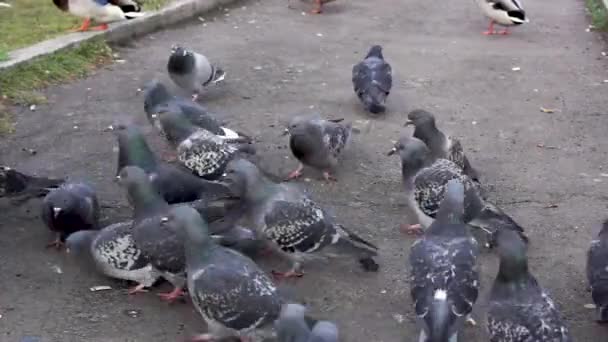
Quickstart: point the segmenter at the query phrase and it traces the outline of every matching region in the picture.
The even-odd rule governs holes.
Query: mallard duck
[[[518,0],[475,0],[485,15],[491,20],[487,31],[482,33],[486,35],[500,34],[505,35],[509,34],[508,26],[520,25],[529,21],[521,4]],[[498,24],[507,27],[502,31],[498,32],[494,30],[494,24]]]
[[[86,19],[81,26],[73,31],[102,30],[106,30],[108,27],[107,23],[117,21],[136,18],[145,15],[141,11],[140,5],[132,0],[53,0],[53,3],[61,10]],[[102,24],[98,26],[90,27],[91,19]]]

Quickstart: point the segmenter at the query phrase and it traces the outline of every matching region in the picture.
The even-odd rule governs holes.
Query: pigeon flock
[[[343,258],[357,263],[365,272],[379,272],[378,247],[334,218],[291,180],[300,177],[305,166],[319,171],[326,182],[336,181],[335,171],[353,140],[353,125],[341,118],[325,118],[317,113],[294,116],[284,130],[299,166],[279,183],[258,167],[255,140],[231,126],[196,101],[206,87],[224,80],[226,72],[202,54],[174,45],[166,65],[170,79],[191,98],[172,94],[165,85],[154,79],[144,87],[144,111],[148,121],[165,140],[172,153],[164,159],[155,154],[138,126],[119,124],[109,126],[119,145],[115,181],[121,186],[132,209],[132,219],[103,227],[100,223],[101,206],[91,184],[29,176],[6,166],[0,167],[0,195],[17,204],[42,196],[41,219],[54,236],[48,247],[64,248],[86,267],[92,267],[107,277],[133,282],[128,294],[146,292],[162,278],[174,288],[158,297],[170,303],[187,294],[207,326],[207,333],[192,337],[192,341],[261,341],[269,337],[281,342],[338,342],[340,333],[335,323],[312,318],[303,305],[291,302],[279,290],[277,284],[287,278],[303,277],[305,264],[320,258]],[[403,232],[420,234],[408,253],[411,272],[410,293],[420,333],[412,339],[422,342],[457,342],[464,324],[478,324],[471,314],[479,296],[480,272],[478,265],[481,248],[488,248],[499,257],[499,269],[489,293],[486,328],[491,342],[573,341],[557,306],[528,268],[527,250],[532,243],[518,223],[487,198],[480,174],[465,154],[462,141],[440,131],[433,113],[419,109],[409,112],[405,126],[414,126],[414,134],[401,136],[387,154],[401,157],[403,191],[408,208],[415,214],[419,224],[402,226]],[[352,67],[352,87],[363,108],[374,117],[387,111],[386,101],[393,83],[391,66],[384,58],[382,47],[374,44],[361,62]],[[608,220],[588,251],[587,272],[592,298],[597,308],[597,322],[608,323]],[[105,10],[92,15],[93,6],[83,6],[94,0],[53,0],[59,8],[87,18],[80,30],[88,29],[90,17],[101,22],[127,18],[140,11],[139,5],[126,1],[93,1]],[[493,25],[516,26],[529,21],[517,0],[476,0],[491,21],[487,34],[494,34]],[[267,272],[254,261],[260,256],[277,256],[289,262],[289,269]],[[316,0],[314,12],[319,14],[324,0]]]

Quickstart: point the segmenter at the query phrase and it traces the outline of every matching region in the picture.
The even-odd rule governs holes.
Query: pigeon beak
[[[55,218],[59,215],[58,214],[62,211],[62,208],[57,207],[53,207],[53,214]]]
[[[413,121],[408,119],[405,123],[404,126],[407,126],[414,125],[414,122]]]
[[[393,147],[387,154],[387,156],[391,156],[397,152],[397,148],[395,147]]]
[[[288,134],[290,133],[288,128],[285,128],[284,132],[283,130],[282,136],[290,135]]]
[[[119,175],[117,175],[114,180],[115,182],[119,182],[121,180],[121,176]]]

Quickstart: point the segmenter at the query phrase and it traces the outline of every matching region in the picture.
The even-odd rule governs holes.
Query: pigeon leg
[[[73,29],[69,31],[76,32],[84,32],[88,30],[90,25],[91,20],[90,18],[86,18],[83,22],[79,28]]]
[[[272,274],[276,281],[279,281],[284,280],[290,278],[299,278],[301,277],[305,274],[303,273],[292,270],[285,272],[281,272],[274,270],[272,270]]]
[[[298,168],[290,173],[286,179],[287,180],[289,180],[297,178],[301,176],[302,174],[303,164],[299,164]]]
[[[322,0],[314,0],[315,2],[315,4],[313,8],[310,12],[312,14],[320,14],[322,11]]]
[[[206,333],[204,334],[202,334],[191,337],[188,341],[193,342],[211,342],[215,341],[215,336],[211,335],[213,334]]]
[[[488,30],[483,32],[484,35],[492,35],[496,34],[496,33],[494,29],[494,21],[491,20],[489,25]]]
[[[94,31],[103,31],[108,29],[108,24],[105,23],[103,24],[89,28],[89,30]]]
[[[162,298],[161,299],[170,303],[174,302],[177,299],[183,296],[184,294],[183,290],[179,287],[175,287],[171,292],[165,293],[159,293],[158,296]]]
[[[332,181],[336,182],[337,180],[337,178],[329,173],[328,171],[324,171],[323,174],[324,179],[327,181]]]
[[[58,232],[56,235],[56,239],[46,245],[46,248],[56,248],[54,249],[59,250],[62,249],[64,247],[64,243],[61,240],[60,235]]]
[[[129,295],[133,295],[137,293],[141,293],[148,292],[147,288],[146,290],[144,284],[138,284],[138,285],[130,289],[129,289],[128,293]]]
[[[423,229],[421,225],[419,224],[410,225],[402,224],[401,227],[400,226],[402,232],[409,235],[414,234],[419,234],[423,232]]]
[[[477,323],[472,317],[470,313],[468,316],[467,314],[466,321],[467,323],[472,326],[477,326]]]

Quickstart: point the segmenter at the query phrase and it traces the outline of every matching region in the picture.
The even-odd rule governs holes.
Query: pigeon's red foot
[[[286,179],[287,181],[290,180],[298,178],[302,175],[302,171],[303,167],[301,164],[297,169],[293,171],[288,175]]]
[[[214,342],[216,337],[211,334],[205,333],[206,334],[202,334],[194,336],[193,336],[189,339],[186,341],[193,342]]]
[[[61,250],[65,245],[58,237],[57,239],[51,242],[46,245],[46,248],[54,248],[57,250]]]
[[[158,296],[162,298],[160,299],[170,303],[174,302],[177,299],[183,296],[184,294],[183,289],[179,287],[175,287],[171,292],[165,293],[159,293]]]
[[[328,171],[324,171],[323,174],[324,179],[329,182],[330,181],[332,181],[337,182],[337,178],[329,173]]]
[[[420,224],[416,224],[412,225],[402,224],[400,228],[403,233],[406,234],[410,235],[415,234],[419,234],[423,233],[423,229],[421,225]]]
[[[299,278],[303,277],[304,273],[299,272],[291,270],[286,272],[281,272],[273,270],[272,269],[272,274],[275,280],[278,281],[290,278]]]
[[[138,284],[138,285],[130,289],[129,289],[128,293],[129,295],[133,295],[139,293],[144,293],[149,291],[146,288],[145,290],[145,285],[141,284]]]
[[[492,35],[496,34],[496,31],[494,29],[494,22],[492,21],[491,20],[488,29],[488,30],[483,32],[484,35]]]

